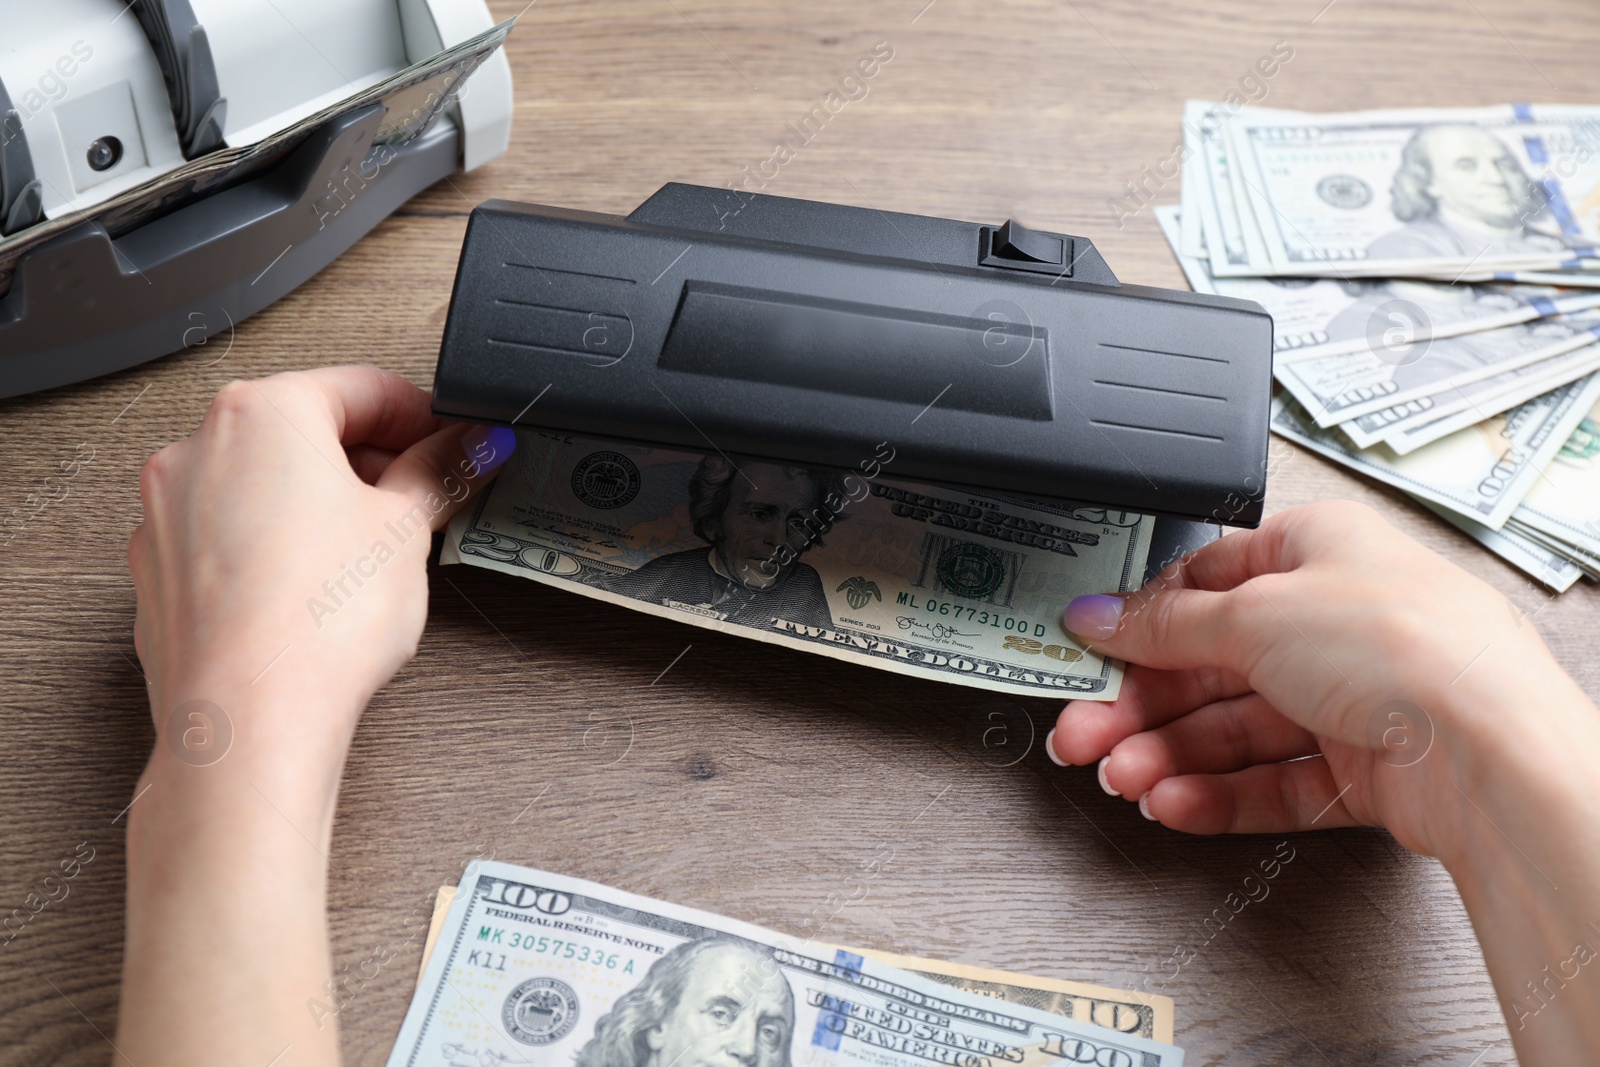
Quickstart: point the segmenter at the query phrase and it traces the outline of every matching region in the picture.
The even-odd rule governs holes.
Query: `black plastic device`
[[[625,217],[495,201],[478,206],[469,221],[435,379],[434,411],[446,417],[582,433],[813,465],[853,468],[885,440],[895,447],[894,477],[1032,498],[1092,503],[1134,511],[1241,526],[1260,523],[1267,461],[1273,321],[1259,305],[1243,300],[1120,284],[1088,239],[1005,224],[995,226],[671,183]]]

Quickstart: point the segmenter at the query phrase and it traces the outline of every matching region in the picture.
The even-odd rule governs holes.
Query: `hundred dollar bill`
[[[1089,652],[1061,629],[1060,610],[1075,594],[1131,590],[1142,580],[1152,519],[1107,508],[1048,505],[884,479],[895,452],[886,442],[852,474],[548,433],[523,433],[513,457],[472,508],[452,522],[441,561],[487,567],[663,617],[909,675],[1013,693],[1111,700],[1121,684],[1121,666]]]
[[[1558,593],[1566,591],[1584,575],[1584,571],[1565,556],[1516,530],[1510,519],[1502,529],[1495,530],[1424,499],[1415,498],[1418,503],[1478,542],[1490,551]]]
[[[496,862],[475,862],[468,867],[394,1046],[387,1067],[469,1064],[523,1064],[544,1067],[707,1067],[736,1060],[752,1067],[1050,1067],[1098,1063],[1110,1067],[1180,1067],[1184,1053],[1167,1044],[958,989],[844,950],[572,878]]]
[[[1543,393],[1600,370],[1600,341],[1539,363],[1503,373],[1435,395],[1417,398],[1340,424],[1340,428],[1358,447],[1367,448],[1381,442],[1403,455],[1465,427],[1511,409]]]
[[[1164,204],[1154,212],[1193,289],[1254,300],[1263,305],[1274,318],[1275,365],[1308,355],[1349,352],[1347,342],[1329,340],[1342,330],[1331,325],[1354,311],[1375,327],[1389,324],[1385,334],[1361,343],[1397,362],[1438,338],[1496,324],[1487,320],[1467,320],[1416,332],[1417,325],[1447,318],[1436,307],[1461,300],[1436,296],[1434,316],[1398,294],[1440,292],[1485,292],[1495,287],[1404,282],[1215,278],[1206,259],[1185,255],[1177,246],[1179,208]],[[1385,442],[1402,455],[1600,369],[1599,339],[1557,355],[1446,389],[1439,393],[1412,397],[1340,423],[1340,429],[1361,449]],[[1512,303],[1524,306],[1518,318],[1535,318],[1542,312],[1561,313],[1589,306],[1587,298],[1556,290],[1502,286]],[[1351,295],[1365,287],[1380,287],[1389,297],[1376,302]],[[1463,363],[1463,349],[1443,354]],[[1497,304],[1508,297],[1491,297]],[[1475,296],[1466,303],[1481,303]]]
[[[1600,555],[1592,554],[1578,547],[1521,522],[1514,514],[1506,523],[1505,530],[1514,532],[1545,547],[1569,560],[1591,578],[1600,581]]]
[[[1451,284],[1400,279],[1312,279],[1215,277],[1206,259],[1188,255],[1179,248],[1181,219],[1177,206],[1166,205],[1155,208],[1156,217],[1194,290],[1258,301],[1274,320],[1274,364],[1353,352],[1375,353],[1390,363],[1417,362],[1432,341],[1599,307],[1600,292],[1505,284]]]
[[[1241,214],[1228,157],[1228,145],[1221,128],[1235,109],[1222,104],[1190,99],[1185,105],[1184,132],[1188,157],[1183,170],[1182,205],[1183,254],[1202,255],[1195,244],[1203,245],[1213,272],[1219,276],[1255,274],[1253,263],[1266,261],[1266,251],[1254,226],[1246,223]]]
[[[1541,476],[1512,516],[1518,523],[1590,557],[1600,557],[1600,403],[1590,409],[1550,463],[1542,469]]]
[[[1600,556],[1592,555],[1534,528],[1521,523],[1513,516],[1506,524],[1503,530],[1520,536],[1545,548],[1570,562],[1592,580],[1600,581]]]
[[[1590,311],[1416,344],[1408,350],[1361,351],[1284,363],[1275,366],[1275,375],[1322,427],[1330,427],[1422,397],[1442,394],[1509,371],[1532,368],[1541,363],[1595,343],[1600,336],[1600,313]]]
[[[1269,260],[1253,264],[1261,273],[1336,276],[1433,274],[1552,269],[1574,258],[1591,258],[1600,235],[1600,107],[1522,105],[1471,109],[1422,109],[1293,116],[1242,110],[1224,124],[1231,159]]]
[[[1531,284],[1579,288],[1593,288],[1600,287],[1600,270],[1593,266],[1573,265],[1564,265],[1560,271],[1512,271],[1495,274],[1495,280]]]
[[[1076,1019],[1169,1044],[1174,1040],[1174,1007],[1172,998],[1163,995],[1110,988],[1087,983],[1020,974],[928,958],[899,955],[870,949],[849,948],[845,950],[970,992]],[[437,891],[433,915],[418,974],[420,981],[457,889],[453,886],[443,886]]]
[[[1600,397],[1600,374],[1551,391],[1507,413],[1460,431],[1402,457],[1383,446],[1359,451],[1338,432],[1321,428],[1290,398],[1281,394],[1272,403],[1271,430],[1344,465],[1497,530],[1529,492],[1540,473]]]
[[[1216,114],[1215,106],[1203,101],[1190,100],[1185,103],[1182,131],[1183,154],[1180,174],[1182,199],[1192,209],[1182,214],[1178,239],[1174,246],[1179,255],[1201,258],[1208,256],[1203,230],[1202,217],[1204,206],[1209,203],[1209,194],[1200,190],[1201,183],[1205,181],[1205,167],[1204,146],[1219,136],[1220,116]],[[1162,223],[1163,232],[1167,232],[1167,225]]]

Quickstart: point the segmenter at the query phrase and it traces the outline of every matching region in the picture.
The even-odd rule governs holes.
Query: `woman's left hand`
[[[269,758],[275,746],[291,745],[296,761],[319,753],[336,771],[365,702],[414,655],[426,617],[429,536],[461,508],[478,482],[509,457],[515,441],[512,431],[443,423],[430,412],[428,393],[398,376],[371,366],[342,366],[230,383],[220,391],[195,434],[154,454],[140,476],[145,519],[133,534],[128,557],[137,592],[136,647],[146,673],[159,744],[182,757],[188,739],[203,745],[217,708],[238,742],[249,737],[256,758]]]

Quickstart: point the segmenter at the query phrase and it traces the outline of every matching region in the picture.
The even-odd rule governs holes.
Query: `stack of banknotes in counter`
[[[1154,209],[1194,289],[1258,301],[1275,319],[1274,373],[1281,388],[1272,411],[1272,430],[1343,465],[1401,489],[1495,553],[1560,592],[1584,576],[1600,579],[1600,252],[1600,107],[1527,105],[1487,108],[1315,114],[1190,101],[1183,122],[1181,206]]]
[[[752,1067],[1062,1067],[1181,1067],[1184,1053],[1172,1046],[1173,1004],[1167,997],[828,945],[559,875],[496,862],[471,863],[458,888],[441,890],[415,994],[387,1064],[391,1067],[497,1067],[510,1064],[562,1067],[707,1067],[736,1062]]]

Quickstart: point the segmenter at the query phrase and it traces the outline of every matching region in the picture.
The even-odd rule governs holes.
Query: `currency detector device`
[[[409,198],[458,169],[470,170],[506,150],[513,99],[509,64],[495,48],[507,27],[495,27],[484,0],[48,0],[0,0],[0,291],[0,397],[14,396],[116,371],[199,344],[285,295],[331,262]]]
[[[626,217],[498,201],[478,206],[469,220],[436,372],[433,407],[440,416],[532,429],[538,428],[850,470],[888,441],[895,453],[883,476],[1037,500],[1084,503],[1158,515],[1150,571],[1219,535],[1218,524],[1253,528],[1262,518],[1268,451],[1273,321],[1254,301],[1121,284],[1088,239],[1005,223],[994,226],[691,185],[667,184]]]

